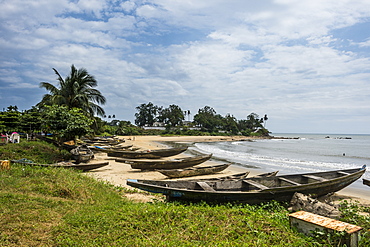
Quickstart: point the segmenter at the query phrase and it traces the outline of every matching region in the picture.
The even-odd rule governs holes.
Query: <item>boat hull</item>
[[[185,184],[185,180],[179,181],[152,181],[152,184],[145,183],[145,180],[128,180],[127,184],[136,188],[155,193],[160,193],[166,196],[168,201],[176,200],[191,201],[195,202],[204,201],[212,203],[223,203],[232,202],[253,204],[257,204],[274,200],[277,201],[290,201],[293,195],[297,192],[317,197],[336,192],[346,187],[361,177],[365,171],[365,167],[360,169],[340,170],[349,175],[343,175],[329,179],[325,181],[309,182],[307,184],[293,185],[286,185],[278,187],[267,187],[262,189],[254,188],[247,183],[260,183],[264,182],[264,184],[275,183],[283,179],[288,180],[293,180],[297,175],[278,176],[266,178],[248,178],[243,180],[207,181],[207,185],[212,189],[205,189],[198,186],[199,182],[195,181],[186,182],[194,184]],[[305,175],[325,176],[334,172],[306,174]],[[213,187],[216,189],[212,191]]]
[[[370,186],[370,180],[368,179],[363,179],[363,184],[366,185]]]
[[[132,159],[138,159],[142,158],[151,159],[156,159],[164,157],[168,157],[176,155],[181,153],[187,150],[187,147],[180,147],[180,148],[160,149],[155,150],[139,151],[131,151],[125,150],[121,151],[109,152],[107,155],[111,157],[116,157]]]
[[[221,164],[223,165],[219,165],[200,167],[194,167],[183,169],[160,170],[157,171],[159,172],[166,176],[170,178],[177,178],[188,177],[204,175],[212,174],[220,172],[224,170],[230,166],[232,164]]]
[[[191,167],[202,163],[208,160],[212,157],[212,153],[208,155],[202,155],[191,157],[177,159],[169,160],[134,160],[120,159],[116,159],[117,162],[123,162],[129,164],[130,164],[133,169],[149,170],[168,169],[178,169]]]
[[[77,164],[70,162],[62,162],[51,164],[42,164],[30,162],[25,162],[13,160],[12,163],[16,163],[24,165],[47,167],[48,167],[69,168],[83,171],[84,172],[96,169],[109,165],[109,161],[100,162],[98,163],[81,163]]]

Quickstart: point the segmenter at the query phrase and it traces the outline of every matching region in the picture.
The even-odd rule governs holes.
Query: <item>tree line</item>
[[[136,107],[137,113],[135,113],[135,125],[142,127],[147,126],[151,127],[157,124],[164,126],[168,129],[179,127],[196,127],[203,131],[211,133],[220,132],[225,132],[236,135],[240,134],[248,136],[253,133],[257,133],[261,135],[267,135],[269,133],[264,124],[268,119],[266,113],[263,118],[260,118],[258,114],[254,113],[249,114],[246,119],[239,120],[230,114],[224,116],[217,114],[216,110],[209,106],[206,106],[198,110],[194,117],[192,122],[185,122],[185,116],[190,114],[190,110],[184,111],[177,105],[170,105],[166,108],[155,105],[151,102]]]
[[[57,70],[52,68],[57,77],[57,84],[55,85],[49,82],[40,82],[40,87],[48,91],[37,104],[29,109],[20,112],[17,106],[9,106],[0,113],[0,131],[3,133],[16,131],[30,134],[38,132],[51,133],[55,139],[61,141],[72,140],[82,136],[91,135],[107,135],[111,134],[120,135],[133,135],[146,134],[151,133],[141,128],[144,126],[152,126],[156,121],[166,126],[167,133],[169,133],[174,129],[186,134],[186,129],[190,127],[196,127],[202,132],[214,133],[221,132],[232,134],[237,134],[250,135],[254,133],[261,135],[268,135],[268,132],[261,123],[266,123],[267,117],[261,118],[255,113],[249,114],[246,120],[238,120],[229,114],[224,117],[217,113],[212,107],[206,106],[198,111],[194,116],[193,122],[189,122],[184,125],[185,115],[190,116],[190,110],[184,111],[177,105],[171,105],[166,108],[156,106],[152,103],[142,104],[136,108],[135,121],[136,126],[129,121],[119,120],[105,121],[100,117],[105,117],[105,112],[102,106],[106,103],[106,99],[99,90],[95,89],[97,85],[97,81],[94,76],[90,75],[85,68],[78,69],[72,64],[70,72],[64,79]],[[200,134],[194,132],[190,133],[187,134]]]

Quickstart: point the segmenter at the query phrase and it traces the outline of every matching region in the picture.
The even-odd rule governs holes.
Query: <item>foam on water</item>
[[[202,152],[213,153],[213,157],[227,161],[247,168],[255,167],[268,171],[279,170],[281,174],[288,174],[314,172],[342,169],[348,169],[362,167],[363,164],[367,164],[368,168],[364,176],[368,178],[370,177],[370,143],[370,135],[355,135],[350,139],[325,138],[327,135],[307,135],[296,139],[268,139],[252,141],[221,142],[217,143],[196,143],[195,148]]]

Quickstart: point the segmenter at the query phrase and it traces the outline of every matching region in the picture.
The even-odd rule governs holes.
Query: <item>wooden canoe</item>
[[[370,186],[370,180],[369,179],[365,179],[364,177],[363,182],[363,184],[366,185]]]
[[[231,202],[256,204],[273,200],[280,201],[290,201],[295,192],[297,192],[315,197],[321,196],[338,191],[346,187],[361,177],[366,170],[366,165],[361,168],[311,173],[264,177],[253,177],[240,180],[202,181],[190,180],[192,181],[182,180],[173,181],[165,180],[127,180],[127,185],[151,192],[165,194],[168,200],[177,200],[192,201],[196,202],[203,201],[211,203],[223,203]]]
[[[109,161],[106,161],[94,163],[82,163],[76,164],[72,162],[61,162],[50,164],[45,164],[35,163],[29,160],[23,159],[19,160],[13,160],[10,162],[15,163],[16,163],[24,165],[36,166],[47,167],[54,167],[67,168],[71,168],[83,171],[83,172],[88,171],[99,168],[109,165]]]
[[[94,158],[94,153],[90,150],[86,144],[82,144],[84,145],[81,145],[76,148],[71,150],[72,157],[75,161],[76,159],[76,163],[87,162],[92,159]]]
[[[119,158],[115,159],[117,163],[118,162],[122,162],[128,164],[130,164],[133,169],[151,170],[170,169],[178,169],[190,167],[200,164],[208,160],[212,157],[212,154],[209,154],[205,155],[201,155],[183,158],[166,160],[145,160],[125,159]]]
[[[138,159],[142,158],[153,159],[158,159],[164,157],[168,157],[176,155],[181,153],[187,150],[187,147],[180,147],[178,148],[158,149],[152,150],[138,151],[120,150],[122,151],[115,150],[115,152],[110,152],[109,151],[108,156],[113,157],[119,157],[131,159]]]
[[[187,182],[188,181],[203,181],[227,180],[239,180],[247,178],[250,172],[248,171],[246,172],[240,173],[227,176],[218,177],[210,178],[197,179],[195,178],[185,178]],[[273,171],[275,172],[271,172],[259,174],[253,177],[267,177],[274,176],[279,172],[277,171]]]
[[[230,166],[232,164],[220,164],[222,165],[217,165],[198,167],[193,167],[182,169],[159,170],[157,171],[159,172],[166,176],[170,178],[176,178],[187,177],[205,175],[212,174],[223,171],[224,170]]]

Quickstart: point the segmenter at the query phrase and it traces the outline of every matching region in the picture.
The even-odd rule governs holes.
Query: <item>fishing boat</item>
[[[112,153],[117,152],[119,154],[120,151],[126,151],[131,150],[132,152],[131,147],[132,149],[133,145],[119,146],[118,145],[114,146],[101,146],[95,145],[93,146],[88,146],[90,149],[95,151],[98,152]]]
[[[195,178],[185,178],[187,182],[188,181],[203,181],[227,180],[239,180],[247,178],[250,173],[249,171],[246,172],[234,174],[228,176],[216,177],[199,179]],[[253,176],[254,177],[266,177],[275,176],[278,172],[279,171],[276,171],[272,172],[264,173]]]
[[[217,165],[198,167],[193,167],[182,169],[157,170],[159,172],[166,176],[170,178],[178,178],[196,176],[212,174],[223,171],[224,170],[230,166],[232,164],[220,164],[222,165]]]
[[[266,177],[254,177],[238,180],[226,180],[204,181],[190,180],[192,181],[182,180],[173,181],[165,180],[127,180],[127,185],[154,193],[161,193],[165,195],[169,201],[175,200],[194,201],[192,202],[203,201],[213,203],[235,202],[240,203],[256,204],[273,200],[280,201],[290,201],[295,192],[297,192],[315,197],[321,196],[338,191],[346,187],[361,177],[367,169],[365,165],[361,168],[301,174],[286,175]]]
[[[363,178],[363,184],[366,185],[370,186],[370,180],[368,179]]]
[[[83,171],[83,172],[88,171],[99,168],[109,165],[109,161],[96,162],[92,163],[81,163],[77,164],[72,162],[61,162],[50,164],[46,164],[34,163],[33,161],[25,159],[21,159],[19,160],[12,160],[11,163],[15,163],[25,165],[35,166],[48,167],[56,167],[67,168],[71,168]]]
[[[94,158],[94,153],[88,147],[86,144],[82,144],[84,145],[81,145],[76,148],[71,150],[72,157],[75,161],[76,159],[76,163],[86,162]]]
[[[207,154],[205,155],[200,155],[183,158],[164,160],[144,160],[126,159],[118,158],[114,160],[117,162],[122,162],[128,164],[130,164],[133,169],[149,170],[170,169],[178,169],[191,167],[202,163],[208,160],[212,157],[212,154]]]
[[[115,150],[115,152],[110,152],[109,151],[108,156],[113,157],[118,157],[132,159],[138,159],[142,158],[151,159],[156,159],[164,157],[168,157],[176,155],[181,153],[187,150],[187,147],[177,147],[179,148],[158,149],[152,150],[138,151],[120,150],[122,151]]]

